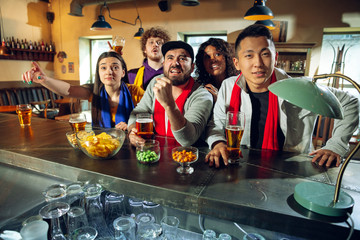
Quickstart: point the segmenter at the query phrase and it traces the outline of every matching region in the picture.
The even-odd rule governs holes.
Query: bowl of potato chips
[[[119,129],[111,128],[96,128],[98,129],[87,130],[83,130],[76,133],[76,137],[79,148],[89,157],[95,159],[108,159],[116,155],[122,146],[124,142],[125,138],[125,132]]]

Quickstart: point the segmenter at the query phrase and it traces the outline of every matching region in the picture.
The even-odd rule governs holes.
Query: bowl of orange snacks
[[[79,147],[85,154],[91,158],[96,159],[108,159],[114,156],[118,153],[124,142],[125,138],[125,134],[123,130],[112,128],[99,128],[97,129],[87,130],[83,130],[76,133],[76,137]]]
[[[191,147],[176,147],[172,149],[172,157],[174,161],[180,164],[181,165],[177,168],[177,172],[181,174],[189,174],[193,173],[194,170],[190,165],[198,160],[198,149],[190,146]]]

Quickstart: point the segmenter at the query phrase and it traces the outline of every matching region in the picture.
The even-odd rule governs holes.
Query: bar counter
[[[17,115],[0,113],[0,191],[0,229],[12,218],[30,209],[42,198],[41,191],[45,187],[54,183],[64,182],[87,181],[99,183],[109,190],[161,204],[166,207],[177,209],[192,214],[200,214],[223,220],[286,234],[298,239],[346,239],[351,230],[351,223],[349,219],[330,218],[307,211],[296,203],[293,197],[295,185],[304,181],[315,181],[335,185],[339,168],[324,169],[312,163],[308,155],[283,152],[254,150],[242,148],[243,157],[238,166],[222,166],[218,169],[209,167],[203,160],[209,148],[203,146],[199,147],[199,160],[192,165],[196,171],[190,175],[181,175],[176,172],[178,164],[171,159],[171,149],[177,144],[172,138],[157,137],[161,144],[161,157],[158,163],[146,165],[137,162],[134,149],[126,139],[118,154],[110,160],[93,160],[79,150],[73,149],[67,141],[65,133],[72,130],[67,122],[32,117],[32,126],[23,128],[19,126]],[[352,160],[346,169],[342,183],[342,189],[353,197],[355,204],[351,217],[354,221],[354,233],[352,239],[360,239],[360,166],[359,161]]]

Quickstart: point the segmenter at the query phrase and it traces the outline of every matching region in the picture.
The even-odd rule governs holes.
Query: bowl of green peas
[[[137,159],[140,163],[149,164],[154,163],[159,161],[160,157],[160,145],[159,141],[155,140],[145,140],[145,142],[143,142],[137,143],[136,150],[136,155]]]

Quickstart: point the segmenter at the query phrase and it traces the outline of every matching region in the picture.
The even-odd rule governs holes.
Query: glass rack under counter
[[[289,152],[263,151],[242,148],[243,157],[238,165],[226,167],[222,166],[218,169],[212,168],[203,162],[208,150],[206,146],[199,146],[199,160],[191,165],[195,171],[189,175],[181,175],[175,171],[179,164],[172,160],[171,151],[175,145],[173,138],[158,137],[161,149],[161,156],[159,161],[153,164],[142,164],[136,160],[136,150],[126,141],[117,155],[107,160],[94,160],[69,145],[65,133],[71,129],[69,123],[45,119],[33,118],[31,128],[20,128],[15,114],[0,114],[0,130],[3,136],[0,140],[0,169],[2,177],[1,188],[3,194],[0,199],[0,213],[6,212],[6,217],[0,220],[0,229],[5,230],[16,221],[21,221],[25,218],[23,214],[40,207],[41,191],[56,181],[67,183],[76,181],[99,183],[108,191],[160,204],[169,212],[180,217],[180,229],[202,235],[201,227],[215,230],[217,234],[224,232],[228,233],[235,239],[241,239],[244,235],[232,223],[237,223],[247,231],[260,233],[267,239],[345,239],[354,227],[353,239],[358,239],[360,234],[360,191],[358,186],[360,165],[358,161],[351,162],[344,176],[342,189],[354,198],[355,204],[351,216],[354,221],[353,226],[348,219],[332,219],[304,211],[293,199],[294,188],[296,184],[306,181],[313,181],[334,184],[339,168],[326,169],[313,165],[308,156]],[[28,181],[28,175],[40,180]],[[30,193],[22,192],[25,189],[35,189]],[[27,194],[25,198],[17,198],[23,194]],[[199,215],[203,223],[199,225]],[[53,179],[48,182],[46,178]]]

